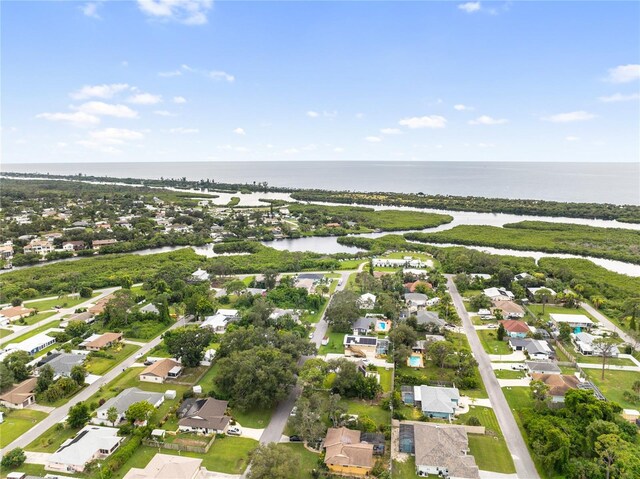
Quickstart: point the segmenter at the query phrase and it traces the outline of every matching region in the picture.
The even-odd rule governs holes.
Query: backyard
[[[633,371],[605,370],[605,380],[601,379],[601,369],[583,369],[589,378],[601,391],[606,398],[610,401],[616,402],[624,408],[637,409],[640,405],[629,401],[624,396],[624,391],[632,391],[632,386],[634,382],[640,380],[640,373]]]

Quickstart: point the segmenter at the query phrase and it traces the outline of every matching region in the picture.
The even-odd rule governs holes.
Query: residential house
[[[438,313],[434,311],[429,311],[421,310],[416,313],[417,324],[422,325],[431,325],[436,326],[440,328],[445,326],[445,322],[444,319],[440,318]]]
[[[63,250],[68,251],[77,251],[85,249],[86,246],[84,241],[79,240],[77,241],[69,241],[63,242],[62,247]]]
[[[28,354],[33,355],[44,349],[49,347],[56,343],[56,339],[49,336],[45,333],[40,333],[19,343],[11,344],[11,346],[15,346],[15,349],[27,352]]]
[[[182,364],[172,359],[166,358],[155,362],[146,368],[139,376],[140,381],[158,383],[162,383],[166,380],[178,377],[181,373],[183,369]]]
[[[527,370],[527,372],[531,375],[535,373],[550,374],[561,374],[561,369],[556,363],[548,361],[526,361],[525,363]]]
[[[561,323],[567,324],[576,332],[580,332],[583,328],[588,330],[592,327],[594,323],[591,319],[586,316],[582,314],[563,314],[551,313],[549,316],[552,322],[559,328]]]
[[[35,403],[35,390],[37,379],[35,378],[28,378],[15,386],[11,389],[0,395],[0,404],[8,408],[15,409],[21,409]]]
[[[413,282],[405,283],[404,286],[406,290],[411,293],[415,293],[417,288],[421,286],[428,289],[432,289],[432,285],[425,281],[418,280]],[[404,268],[403,273],[406,274],[412,274],[416,276],[426,275],[426,272],[422,270],[416,270]]]
[[[428,296],[424,294],[420,293],[405,293],[404,297],[406,304],[410,309],[415,310],[421,308],[427,307]]]
[[[514,275],[516,276],[513,278],[517,281],[521,281],[527,279],[534,279],[534,277],[528,273],[524,272],[522,273]]]
[[[508,342],[513,351],[526,351],[529,358],[532,359],[548,360],[554,358],[554,351],[549,345],[547,341],[528,338],[517,338],[511,337]]]
[[[200,467],[203,459],[163,454],[158,453],[154,455],[150,462],[143,468],[131,468],[122,479],[205,479],[207,476],[206,469]]]
[[[35,309],[25,307],[21,305],[5,308],[0,311],[0,320],[14,321],[28,316],[34,312],[35,312]]]
[[[357,302],[359,309],[365,309],[370,310],[375,308],[376,300],[377,299],[375,295],[370,293],[364,293],[358,298]]]
[[[221,434],[225,433],[229,425],[231,418],[225,414],[228,406],[228,402],[211,398],[204,400],[198,400],[191,402],[187,411],[182,415],[178,422],[178,427],[179,431],[188,432],[193,432],[201,434]]]
[[[361,432],[341,427],[342,428],[329,428],[324,442],[325,454],[325,463],[330,471],[337,474],[362,477],[368,475],[374,465],[373,454],[374,445],[361,441]]]
[[[107,304],[110,300],[114,298],[113,293],[103,297],[96,301],[94,305],[88,308],[88,312],[93,313],[91,314],[97,315],[101,314],[105,309]]]
[[[4,245],[0,245],[0,259],[5,260],[9,260],[13,259],[14,249],[12,244],[2,244]]]
[[[60,327],[66,328],[70,322],[75,321],[79,321],[88,324],[92,324],[95,320],[95,315],[88,311],[86,311],[81,313],[77,313],[69,317],[69,318],[60,322]]]
[[[54,379],[61,377],[70,377],[72,368],[77,365],[82,365],[85,359],[84,355],[61,352],[49,355],[41,359],[37,365],[39,370],[46,365],[48,365],[54,370]]]
[[[139,311],[142,313],[148,313],[159,314],[159,311],[156,305],[152,303],[149,303],[141,307]]]
[[[117,396],[110,399],[97,409],[96,417],[91,420],[97,424],[109,424],[108,417],[108,411],[111,407],[115,407],[118,413],[117,419],[112,426],[114,426],[124,419],[126,412],[131,405],[139,402],[146,401],[157,409],[164,401],[164,394],[160,393],[144,391],[136,387],[132,387],[124,390]]]
[[[585,332],[579,332],[579,333],[571,335],[577,351],[584,355],[601,356],[603,355],[603,351],[602,344],[598,344],[601,337],[595,336]],[[614,345],[611,350],[607,352],[607,357],[617,357],[620,353],[618,347]]]
[[[117,243],[117,239],[107,239],[103,240],[93,240],[92,243],[92,247],[94,250],[98,250],[102,247],[112,245]]]
[[[490,309],[495,316],[496,311],[500,311],[503,318],[510,319],[517,319],[525,317],[525,312],[523,308],[515,302],[507,300],[497,301],[499,300],[492,300],[493,308]]]
[[[34,239],[27,245],[23,249],[25,254],[39,254],[43,256],[51,252],[55,249],[53,244],[46,240]]]
[[[275,308],[272,312],[269,317],[270,321],[274,322],[276,324],[284,320],[285,317],[290,317],[294,322],[299,323],[300,321],[300,316],[295,310],[291,309],[287,309]]]
[[[543,287],[530,287],[528,288],[527,289],[527,296],[532,300],[536,299],[535,298],[537,292],[538,294],[538,291],[545,290],[549,292],[548,297],[546,302],[550,302],[549,301],[556,297],[557,293],[553,290],[549,288]]]
[[[355,335],[365,336],[371,332],[374,328],[375,319],[371,317],[359,317],[354,323],[352,327],[354,336]]]
[[[205,317],[203,322],[200,324],[200,328],[211,328],[214,332],[222,334],[226,331],[227,323],[227,317],[221,314],[217,313],[216,314]]]
[[[198,269],[198,270],[191,274],[191,280],[195,282],[198,282],[207,281],[211,278],[208,272],[202,269]]]
[[[514,338],[525,338],[530,332],[528,325],[524,321],[516,320],[504,320],[500,322],[506,331],[508,336]]]
[[[422,385],[420,386],[414,386],[413,397],[414,405],[422,410],[423,414],[428,417],[433,418],[453,419],[458,407],[460,396],[458,388],[449,387],[438,387]]]
[[[462,479],[480,479],[479,469],[475,462],[475,458],[469,454],[468,436],[464,426],[452,425],[441,425],[410,421],[402,421],[399,427],[399,451],[415,455],[416,475],[421,476],[434,475],[438,477]]]
[[[574,375],[555,374],[533,373],[532,376],[532,380],[537,380],[541,381],[549,387],[548,394],[553,403],[564,403],[565,393],[571,389],[577,389],[579,384],[581,381]]]
[[[493,301],[507,301],[515,299],[515,295],[510,291],[503,288],[491,287],[493,288],[488,288],[483,290],[484,295],[488,297]]]
[[[101,335],[92,335],[79,345],[85,348],[90,351],[98,351],[104,348],[107,348],[122,340],[122,333],[108,332]]]
[[[378,338],[374,337],[357,335],[346,335],[343,342],[345,349],[345,356],[366,357],[364,356],[376,355],[378,343]]]
[[[96,459],[103,459],[111,455],[118,447],[125,438],[118,436],[119,429],[99,426],[87,425],[77,433],[75,437],[65,440],[57,451],[49,456],[46,460],[45,465],[45,470],[64,472],[83,472],[87,464]]]

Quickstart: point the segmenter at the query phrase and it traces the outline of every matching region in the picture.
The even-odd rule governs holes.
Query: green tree
[[[247,350],[234,352],[229,357],[220,359],[218,363],[218,375],[215,382],[231,400],[233,404],[243,410],[251,408],[268,408],[286,397],[296,381],[297,367],[292,357],[273,347],[255,347]]]
[[[67,421],[69,427],[77,429],[82,427],[89,421],[90,417],[88,406],[83,401],[71,407],[68,414]]]
[[[596,338],[593,342],[593,348],[600,351],[602,359],[601,379],[604,380],[605,376],[605,369],[607,358],[611,357],[613,352],[616,347],[616,342],[611,338]]]
[[[357,304],[357,295],[351,291],[345,290],[335,294],[326,310],[325,315],[326,320],[331,326],[333,331],[338,332],[350,332],[356,319],[359,317],[359,310]]]
[[[595,451],[605,468],[605,475],[606,479],[610,479],[613,470],[623,451],[625,444],[623,440],[616,434],[603,434],[595,441]]]
[[[492,305],[491,299],[483,294],[479,294],[471,297],[470,300],[470,305],[476,310],[486,308],[490,308]]]
[[[333,427],[338,427],[341,418],[347,413],[347,409],[345,405],[341,402],[341,396],[338,394],[330,394],[327,401],[327,410],[328,416],[332,423]]]
[[[506,331],[504,327],[503,323],[500,323],[497,330],[496,336],[498,341],[503,341],[506,334]]]
[[[80,288],[79,293],[80,297],[83,298],[91,298],[93,294],[93,290],[90,287],[84,286]]]
[[[117,419],[118,421],[119,414],[117,408],[114,406],[112,406],[108,408],[106,416],[107,416],[107,420],[111,423],[112,426],[115,426]]]
[[[36,392],[41,393],[47,390],[52,383],[55,373],[51,365],[45,364],[40,370],[37,380],[36,387]]]
[[[300,462],[297,456],[290,454],[288,450],[275,443],[271,443],[266,445],[259,445],[251,454],[251,469],[248,475],[248,479],[290,479],[300,468]]]
[[[317,389],[321,387],[328,371],[328,365],[322,358],[311,358],[302,365],[298,376],[303,385],[303,387],[311,389]]]
[[[125,417],[129,422],[133,424],[137,421],[142,422],[147,421],[155,409],[154,406],[147,401],[139,401],[129,406],[129,407],[125,413]]]
[[[566,323],[561,323],[559,326],[559,337],[562,342],[566,343],[570,342],[571,338],[571,327]]]
[[[187,367],[197,367],[203,359],[205,350],[208,345],[212,343],[215,338],[215,333],[207,328],[196,328],[186,327],[184,328],[179,328],[169,331],[164,334],[164,341],[170,354],[175,357],[181,359],[183,365]]]
[[[15,448],[4,455],[0,463],[2,467],[10,469],[14,469],[22,465],[26,461],[26,456],[22,448]]]
[[[264,271],[263,276],[265,289],[270,290],[276,287],[277,279],[278,274],[277,271],[271,269],[267,269],[269,270]]]
[[[70,378],[74,381],[81,387],[85,382],[85,378],[87,374],[86,370],[83,366],[79,365],[74,365],[71,370],[70,374]]]
[[[21,382],[28,378],[30,373],[30,368],[28,364],[31,360],[30,355],[24,351],[15,351],[6,357],[3,362],[8,369],[12,372],[15,382]]]
[[[549,388],[545,383],[539,380],[531,381],[529,385],[531,397],[538,403],[543,403],[546,401]]]
[[[70,321],[65,329],[65,331],[70,337],[75,338],[77,337],[80,338],[82,337],[89,331],[90,327],[88,324],[83,321],[79,320],[73,320],[75,321]]]
[[[4,363],[0,363],[0,391],[4,391],[12,386],[14,382],[14,378],[13,371],[7,367]]]
[[[447,357],[451,355],[454,351],[454,346],[450,342],[446,341],[436,341],[429,346],[427,351],[428,355],[440,368],[444,368]]]
[[[133,285],[133,281],[129,275],[123,275],[120,279],[120,286],[124,289],[130,290]]]
[[[306,441],[313,442],[321,440],[325,435],[327,428],[322,419],[327,413],[327,408],[326,401],[320,394],[316,393],[306,397],[302,395],[296,403],[296,411],[294,416],[290,418],[290,423],[295,432]]]

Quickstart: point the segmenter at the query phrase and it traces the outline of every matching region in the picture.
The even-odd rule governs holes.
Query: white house
[[[408,307],[413,309],[422,308],[426,306],[429,299],[427,295],[420,293],[407,293],[403,296]]]
[[[146,382],[161,383],[168,379],[177,378],[181,373],[183,369],[182,365],[173,359],[165,358],[155,362],[142,371],[139,377],[140,381]]]
[[[576,329],[578,328],[583,329],[589,329],[595,324],[592,320],[586,316],[582,314],[560,314],[552,313],[549,315],[551,319],[558,327],[563,323],[568,324],[571,328]]]
[[[44,333],[40,333],[19,343],[14,344],[15,349],[24,351],[31,355],[33,355],[46,348],[56,343],[56,339],[51,337]]]
[[[228,320],[227,317],[220,313],[216,313],[216,314],[206,317],[200,326],[200,328],[209,328],[218,333],[224,333],[226,329]]]
[[[145,391],[133,387],[124,390],[117,396],[110,399],[97,409],[96,417],[92,418],[92,422],[101,425],[110,425],[114,426],[120,422],[125,416],[127,409],[133,404],[138,402],[145,401],[149,403],[157,409],[164,401],[164,394]],[[108,411],[111,407],[115,407],[118,413],[117,419],[112,425],[108,420]]]
[[[584,355],[602,356],[603,354],[602,346],[597,342],[600,338],[585,332],[579,332],[571,335],[577,351]],[[613,345],[612,350],[608,352],[607,357],[617,357],[620,353],[618,347]]]
[[[358,307],[361,309],[365,309],[369,310],[374,308],[375,307],[376,299],[377,299],[375,295],[370,293],[364,293],[359,297],[358,302]]]
[[[483,290],[484,295],[488,297],[494,301],[511,300],[515,298],[515,295],[510,291],[503,288],[491,287],[493,288],[488,288]]]
[[[191,277],[193,281],[207,281],[211,278],[208,272],[204,270],[200,269],[199,269],[192,273]]]
[[[65,440],[57,451],[49,456],[46,460],[45,465],[45,469],[50,471],[67,472],[83,472],[87,464],[91,461],[97,459],[103,459],[111,455],[118,447],[125,438],[117,436],[119,429],[99,426],[87,425],[77,433],[75,437]]]

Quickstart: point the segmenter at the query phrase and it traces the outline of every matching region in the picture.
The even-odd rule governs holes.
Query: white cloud
[[[306,115],[311,118],[316,118],[320,116],[320,114],[318,112],[314,111],[308,111],[307,110]]]
[[[101,19],[100,15],[97,12],[98,8],[101,6],[101,2],[91,2],[83,4],[80,8],[80,9],[85,16],[94,18],[99,19]]]
[[[323,116],[327,118],[335,118],[338,116],[338,112],[335,110],[331,111],[323,111]]]
[[[144,134],[140,131],[117,128],[106,128],[102,130],[95,130],[90,132],[89,135],[93,140],[109,144],[121,144],[127,141],[139,140],[144,138]]]
[[[207,23],[207,14],[213,4],[213,0],[138,0],[139,9],[146,15],[159,20],[168,21],[174,21],[188,25],[201,25]]]
[[[77,110],[88,114],[98,116],[111,116],[119,118],[137,118],[139,113],[125,105],[117,104],[110,104],[98,101],[91,101],[83,104],[78,107],[73,108]]]
[[[130,103],[144,105],[150,105],[157,104],[162,102],[162,95],[155,95],[148,93],[139,93],[129,97],[127,101]]]
[[[475,108],[462,104],[455,104],[453,108],[458,111],[469,111],[474,109]]]
[[[415,117],[407,118],[399,121],[399,125],[406,126],[411,129],[424,128],[444,128],[447,122],[446,118],[438,115],[430,115],[432,116]]]
[[[626,95],[620,93],[616,93],[609,96],[599,97],[598,100],[606,103],[617,102],[634,101],[640,99],[640,94],[634,93]]]
[[[565,123],[579,121],[584,121],[592,119],[596,117],[596,115],[589,113],[585,111],[576,111],[572,112],[564,113],[554,115],[547,117],[541,119],[552,122],[557,123]]]
[[[173,114],[166,110],[157,110],[153,112],[156,115],[160,116],[169,117],[174,116]]]
[[[301,151],[296,148],[288,148],[283,151],[284,154],[296,154],[301,153],[299,152]]]
[[[636,80],[640,79],[640,64],[628,64],[626,65],[621,65],[614,68],[608,70],[608,74],[607,81],[614,83],[627,83]]]
[[[390,135],[397,135],[402,133],[403,132],[399,129],[395,128],[383,128],[379,131],[383,134]]]
[[[246,133],[244,129],[239,127],[233,130],[233,133],[243,136],[247,134]]]
[[[185,98],[181,96],[175,96],[174,98],[173,96],[172,102],[178,104],[183,104],[187,102],[186,98]]]
[[[378,143],[382,141],[383,140],[379,137],[375,136],[368,136],[364,138],[366,139],[365,140],[372,143]]]
[[[337,147],[332,150],[336,153],[341,153],[345,151],[344,148],[340,147]]]
[[[175,70],[173,71],[159,72],[158,75],[162,77],[171,77],[180,76],[182,75],[182,71],[180,70]]]
[[[242,153],[246,153],[250,151],[250,149],[246,147],[238,146],[234,146],[227,144],[228,145],[224,145],[218,146],[218,150],[219,149],[227,151],[232,151]]]
[[[90,126],[100,124],[100,119],[96,116],[80,111],[72,113],[47,113],[47,112],[36,115],[36,118],[40,118],[52,121],[57,121],[68,122],[76,126]]]
[[[482,115],[476,119],[468,122],[471,125],[495,125],[508,123],[508,119],[495,119],[491,117],[486,115]]]
[[[483,148],[491,148],[495,147],[495,144],[491,143],[486,143],[480,142],[482,143],[478,143],[478,147]]]
[[[468,3],[459,4],[457,8],[467,13],[473,13],[478,11],[482,8],[480,2],[466,2]]]
[[[191,128],[180,127],[176,128],[173,128],[169,130],[170,133],[175,134],[195,134],[199,133],[199,129],[195,128]]]
[[[91,98],[100,98],[107,99],[111,98],[118,93],[130,88],[128,84],[123,84],[106,84],[90,86],[91,85],[85,85],[79,90],[70,94],[72,98],[79,100]]]
[[[235,81],[235,77],[234,76],[223,71],[212,71],[207,75],[211,78],[215,80],[224,80],[231,83]]]
[[[576,136],[568,136],[564,138],[566,139],[564,140],[571,142],[578,141],[580,138]]]

